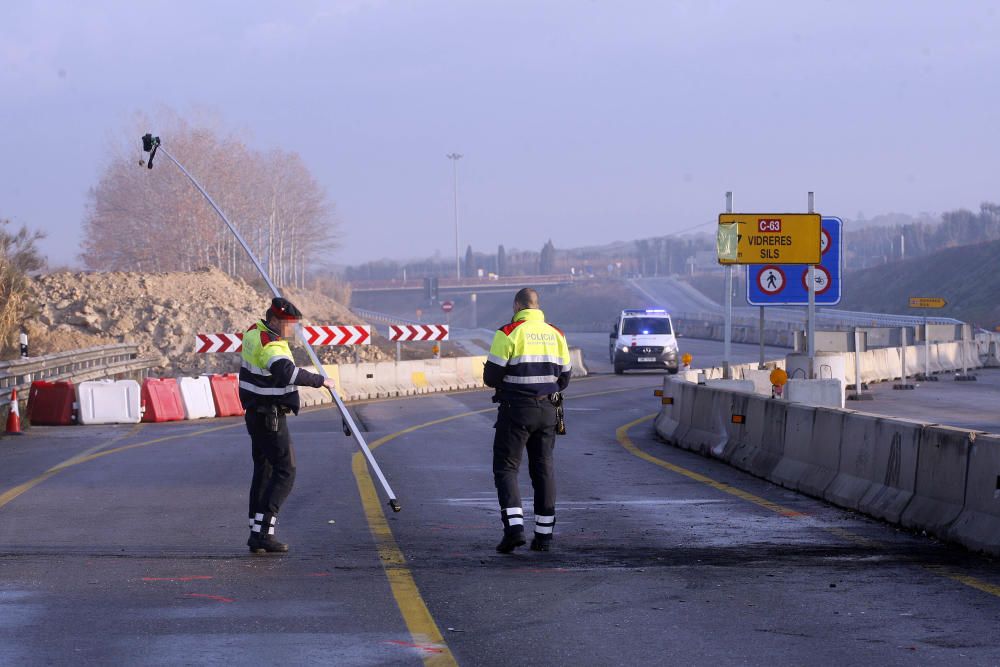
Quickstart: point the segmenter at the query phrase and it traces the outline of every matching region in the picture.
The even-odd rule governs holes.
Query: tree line
[[[338,230],[327,195],[297,153],[279,150],[259,151],[248,146],[237,137],[223,135],[209,127],[175,119],[159,131],[164,147],[194,175],[240,232],[277,285],[305,287],[306,278],[337,244]],[[231,275],[253,281],[258,274],[241,247],[200,194],[164,155],[157,156],[154,170],[137,165],[139,131],[130,151],[123,147],[115,151],[95,186],[89,191],[81,259],[89,269],[133,271],[186,271],[210,265]]]
[[[503,277],[530,275],[544,275],[571,274],[583,276],[658,275],[670,275],[687,271],[687,263],[694,253],[713,249],[713,240],[708,234],[690,237],[665,236],[606,246],[586,248],[557,249],[552,240],[548,239],[539,251],[507,250],[502,243],[494,253],[477,252],[469,245],[459,262],[461,275],[465,277],[494,274]],[[434,276],[453,276],[455,272],[455,260],[436,257],[409,261],[379,260],[346,267],[344,276],[348,281],[416,279]]]

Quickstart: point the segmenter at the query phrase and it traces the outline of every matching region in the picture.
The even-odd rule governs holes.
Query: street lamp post
[[[463,154],[454,153],[450,153],[446,155],[452,161],[453,167],[453,184],[454,206],[455,242],[456,270],[456,280],[461,281],[460,266],[459,233],[457,194],[457,161],[463,157]]]

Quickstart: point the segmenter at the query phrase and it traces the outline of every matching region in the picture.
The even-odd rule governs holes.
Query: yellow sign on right
[[[937,297],[909,297],[909,307],[913,308],[930,309],[944,308],[947,304],[945,299]]]
[[[822,249],[821,215],[814,214],[720,214],[717,238],[717,256],[720,264],[820,264]]]

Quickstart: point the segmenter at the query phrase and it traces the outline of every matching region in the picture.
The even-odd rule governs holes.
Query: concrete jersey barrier
[[[654,423],[658,435],[671,444],[725,460],[736,467],[792,489],[885,520],[964,544],[971,548],[1000,555],[1000,436],[838,409],[804,405],[733,390],[734,384],[702,385],[670,377],[664,383],[663,395],[672,399],[663,405]]]

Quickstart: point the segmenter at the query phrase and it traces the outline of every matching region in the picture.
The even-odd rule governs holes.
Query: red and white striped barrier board
[[[449,336],[449,325],[390,325],[390,341],[419,341],[448,340]]]
[[[197,334],[195,341],[195,353],[213,353],[240,352],[242,345],[242,333],[216,333],[214,334]]]
[[[315,326],[305,327],[306,338],[310,345],[327,346],[334,345],[338,346],[351,345],[365,345],[370,344],[371,330],[370,326],[344,325],[338,326]]]
[[[311,346],[329,346],[366,345],[371,343],[371,326],[343,325],[332,326],[313,326],[305,327],[306,338]],[[242,333],[215,333],[213,334],[197,334],[195,341],[195,353],[217,353],[240,352],[242,347]]]

